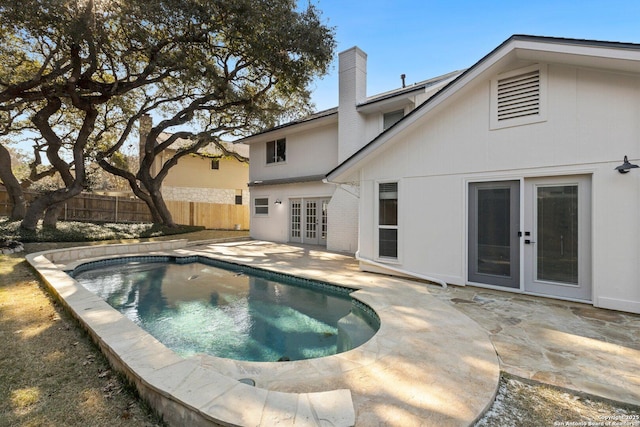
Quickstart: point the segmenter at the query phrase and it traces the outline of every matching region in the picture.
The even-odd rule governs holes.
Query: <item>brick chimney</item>
[[[366,78],[367,54],[356,46],[344,51],[339,54],[339,116],[338,135],[339,139],[338,160],[341,163],[357,151],[366,143],[365,136],[365,121],[363,116],[356,111],[356,106],[366,100]]]

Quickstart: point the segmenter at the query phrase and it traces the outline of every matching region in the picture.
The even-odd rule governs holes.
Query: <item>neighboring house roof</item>
[[[522,35],[513,35],[508,39],[448,84],[438,92],[371,141],[327,174],[327,180],[336,181],[345,178],[372,156],[379,152],[383,146],[418,120],[452,97],[481,75],[494,72],[504,66],[518,61],[557,62],[580,66],[629,72],[640,73],[640,44]]]
[[[222,142],[222,144],[228,151],[236,153],[244,157],[249,157],[249,146],[241,143]],[[205,157],[211,157],[222,156],[223,152],[213,143],[212,143],[198,150],[197,155],[201,155]],[[194,143],[190,139],[179,138],[169,146],[168,150],[178,150],[182,148],[191,146]],[[171,135],[170,133],[162,132],[157,139],[158,143],[161,143],[167,140]]]

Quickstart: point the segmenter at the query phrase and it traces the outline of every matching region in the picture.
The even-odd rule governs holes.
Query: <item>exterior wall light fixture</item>
[[[274,204],[279,205],[283,202],[279,199],[276,199],[274,203]],[[635,167],[637,167],[636,165]]]
[[[628,173],[630,169],[639,167],[638,165],[630,163],[628,160],[627,155],[624,156],[623,164],[616,167],[615,170],[618,170],[621,174]]]

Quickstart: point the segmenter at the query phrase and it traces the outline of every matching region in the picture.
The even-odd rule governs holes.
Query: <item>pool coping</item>
[[[123,373],[137,388],[141,395],[170,424],[243,426],[270,425],[313,426],[349,426],[366,423],[373,416],[368,412],[383,402],[393,402],[396,392],[406,397],[389,412],[408,404],[412,413],[404,419],[420,420],[419,425],[471,425],[491,406],[498,386],[499,368],[497,356],[487,335],[475,322],[439,301],[413,282],[362,273],[364,280],[342,285],[359,289],[350,296],[373,308],[381,320],[380,330],[370,341],[355,349],[334,356],[291,362],[241,362],[207,356],[180,357],[156,340],[65,273],[79,263],[97,259],[139,254],[171,256],[213,256],[211,249],[215,244],[198,247],[184,240],[70,248],[27,254],[27,261],[37,270],[51,290],[74,315],[100,347],[114,368]],[[410,320],[403,311],[409,306],[424,306],[424,314],[412,311]],[[413,377],[425,377],[434,384],[413,384]],[[256,388],[238,381],[248,377],[256,380]],[[437,343],[436,351],[421,337]],[[384,381],[382,377],[395,378],[394,385]],[[363,390],[372,388],[371,396],[363,396]],[[278,266],[269,265],[267,270],[278,271]],[[390,414],[381,414],[377,419],[388,419]],[[480,368],[478,372],[470,372],[471,367]],[[407,304],[395,304],[398,298]],[[352,378],[361,378],[362,385]],[[412,321],[400,322],[404,318]]]

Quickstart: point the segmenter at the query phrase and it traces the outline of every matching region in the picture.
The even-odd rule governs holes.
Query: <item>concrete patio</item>
[[[437,285],[421,282],[406,281],[428,290],[430,294],[445,302],[471,318],[486,331],[498,355],[501,370],[517,376],[621,402],[640,405],[640,315],[595,308],[591,305],[471,287],[450,286],[445,289]],[[221,258],[287,272],[296,275],[315,277],[331,280],[336,273],[350,280],[384,280],[385,276],[359,272],[357,261],[351,257],[327,252],[311,246],[282,245],[259,242],[248,242],[243,244],[205,246],[198,249]]]
[[[141,394],[171,425],[292,426],[469,426],[492,405],[499,381],[499,361],[488,336],[479,325],[446,303],[431,295],[423,284],[391,277],[360,272],[350,257],[310,248],[254,241],[208,244],[202,242],[187,246],[186,240],[147,244],[92,246],[57,250],[28,255],[27,259],[40,273],[53,292],[60,297],[97,342],[112,364],[135,384]],[[380,329],[373,338],[357,348],[331,356],[283,363],[237,361],[204,355],[181,358],[96,296],[90,293],[64,272],[81,263],[109,258],[119,258],[127,255],[144,262],[146,255],[180,257],[207,256],[294,275],[327,281],[358,289],[350,295],[373,308],[380,318]],[[243,379],[253,379],[255,387],[243,383]]]

